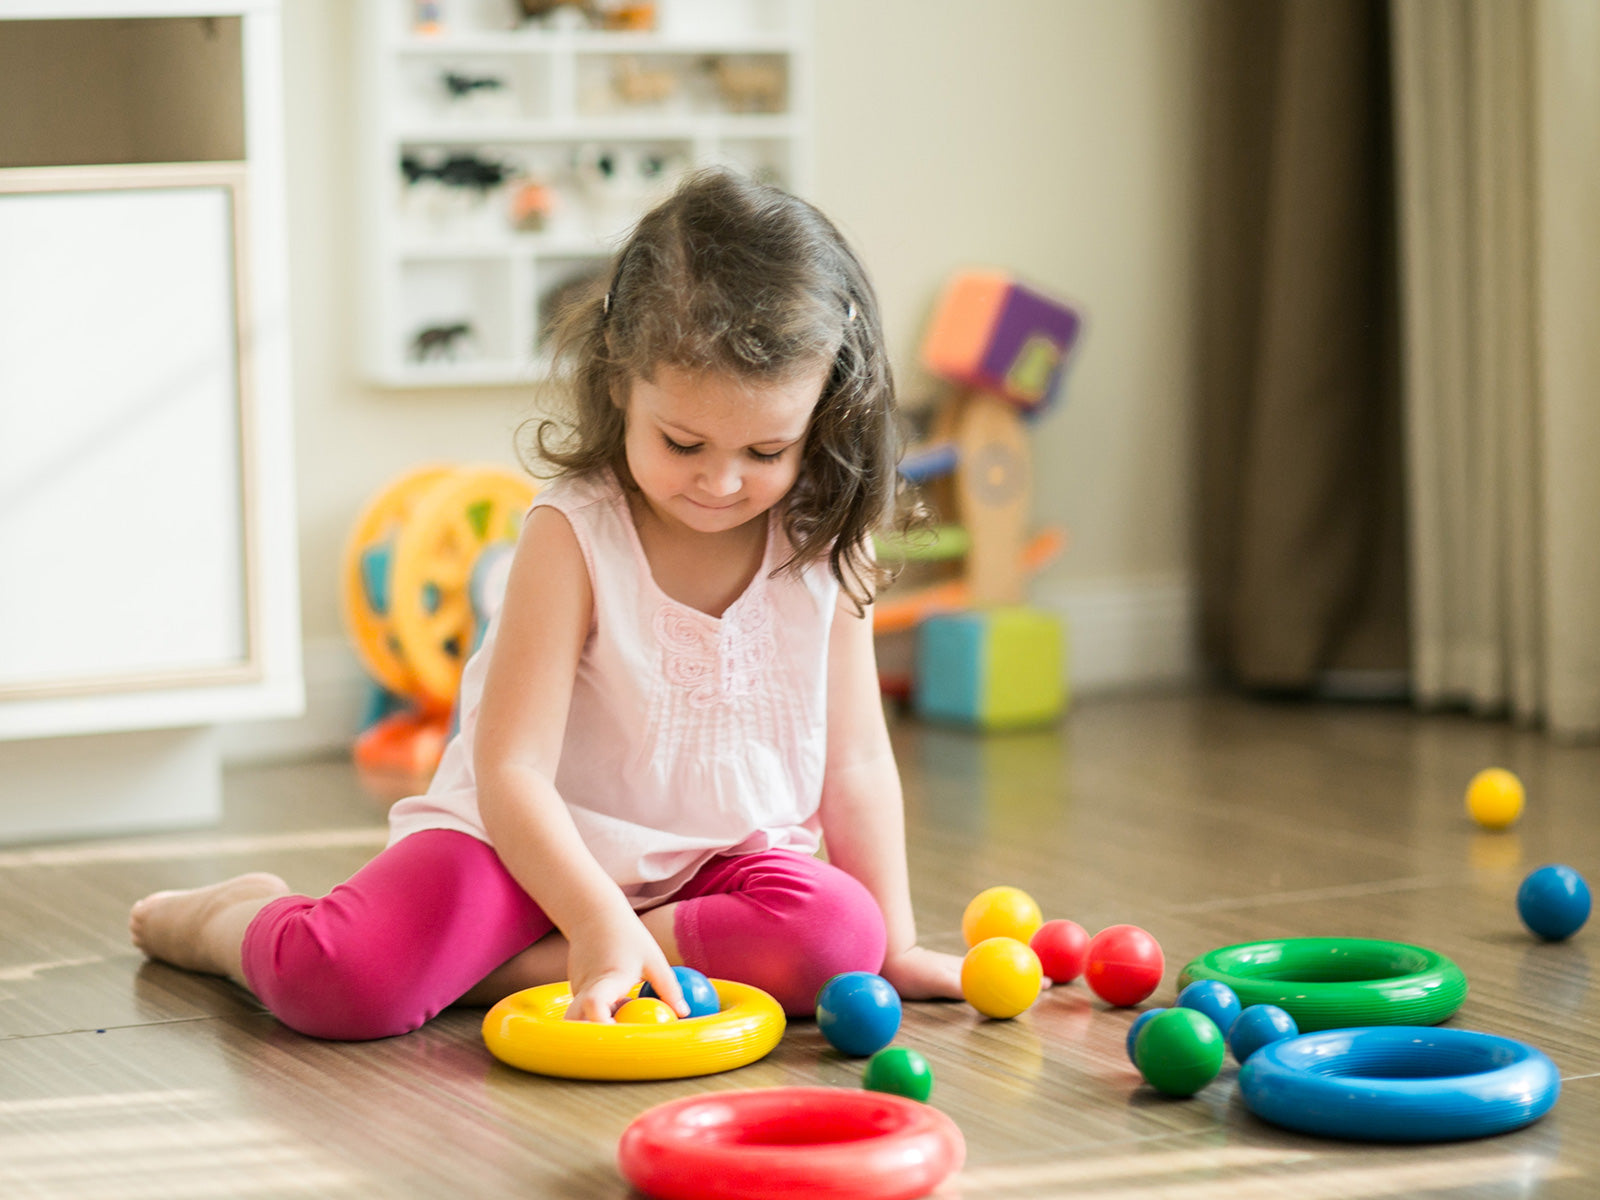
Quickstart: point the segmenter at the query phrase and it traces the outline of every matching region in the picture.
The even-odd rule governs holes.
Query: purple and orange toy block
[[[1066,304],[1026,286],[1004,271],[976,270],[956,274],[946,286],[921,349],[923,364],[933,373],[958,384],[1006,399],[1027,414],[1046,407],[1056,394],[1081,325],[1080,315]]]

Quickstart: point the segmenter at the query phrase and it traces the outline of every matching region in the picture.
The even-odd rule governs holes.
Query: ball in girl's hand
[[[854,971],[832,976],[817,993],[816,1018],[819,1029],[833,1046],[845,1054],[865,1058],[887,1045],[899,1030],[902,1014],[902,1005],[897,992],[883,977],[867,971]]]
[[[963,914],[962,929],[965,942],[969,948],[990,937],[1009,937],[1026,944],[1043,923],[1041,910],[1032,897],[1020,889],[1008,886],[995,886],[982,891],[970,901]]]
[[[704,974],[692,968],[679,965],[672,968],[689,1009],[689,1018],[714,1015],[720,1012],[720,999],[714,986]],[[647,982],[640,991],[640,997],[658,997],[658,992]]]
[[[1086,963],[1089,940],[1089,934],[1082,926],[1070,920],[1057,919],[1044,922],[1030,939],[1029,944],[1038,956],[1045,976],[1055,985],[1070,983],[1083,973]]]
[[[657,998],[637,997],[628,1001],[618,1008],[614,1014],[614,1020],[621,1024],[664,1024],[677,1020],[676,1014],[666,1002]]]

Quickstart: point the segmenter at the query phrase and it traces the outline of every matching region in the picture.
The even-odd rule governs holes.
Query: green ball
[[[863,1085],[866,1089],[899,1095],[921,1102],[926,1102],[931,1094],[933,1079],[931,1068],[926,1058],[916,1050],[902,1047],[893,1047],[881,1050],[872,1056],[864,1070]]]
[[[1146,1080],[1161,1092],[1174,1096],[1191,1096],[1219,1075],[1224,1060],[1226,1045],[1222,1032],[1211,1018],[1196,1010],[1177,1007],[1160,1012],[1148,1021],[1135,1042],[1134,1060]]]

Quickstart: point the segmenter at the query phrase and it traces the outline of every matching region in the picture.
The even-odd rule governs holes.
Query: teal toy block
[[[913,692],[913,707],[921,718],[997,731],[1044,726],[1058,719],[1067,705],[1068,691],[1064,662],[1065,630],[1059,618],[1034,608],[1010,606],[931,616],[918,625]]]

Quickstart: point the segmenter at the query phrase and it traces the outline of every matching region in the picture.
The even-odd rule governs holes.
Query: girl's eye
[[[782,457],[784,450],[768,453],[761,452],[752,448],[749,451],[750,455],[755,459],[762,462],[770,462],[775,461]]]
[[[663,435],[664,442],[670,452],[681,455],[691,455],[699,450],[700,444],[686,445],[677,442],[671,438]]]

